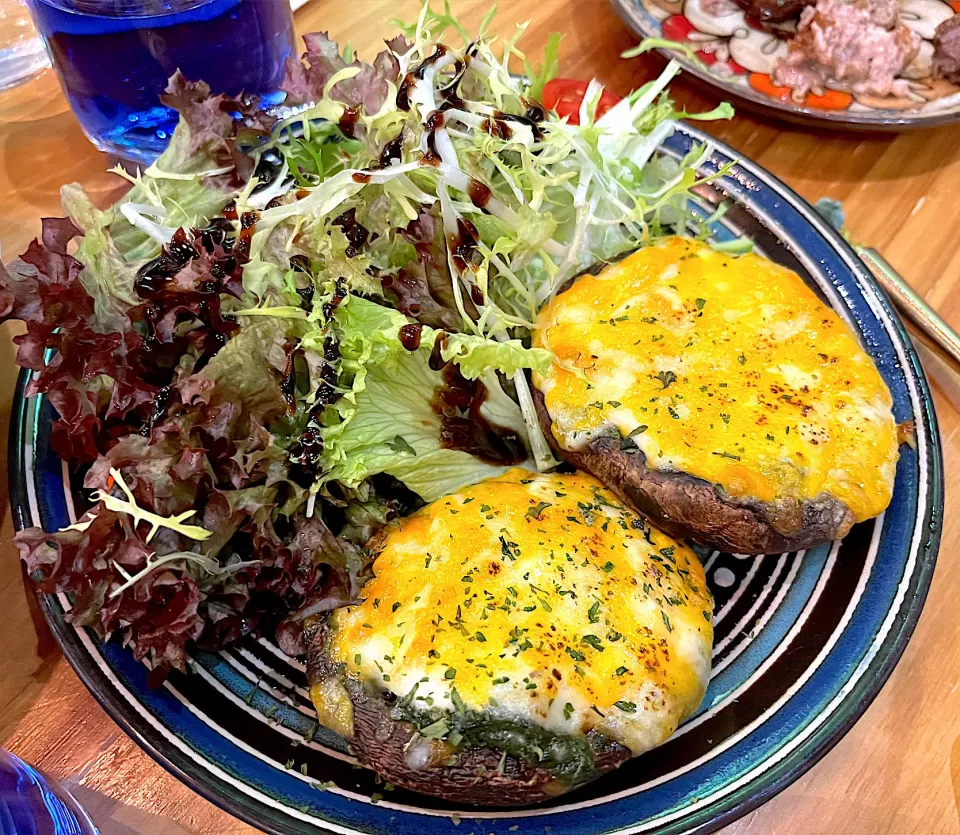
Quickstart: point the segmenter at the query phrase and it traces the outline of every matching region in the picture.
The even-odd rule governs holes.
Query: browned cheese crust
[[[533,394],[541,427],[556,454],[576,467],[595,476],[629,505],[650,519],[656,527],[675,537],[685,537],[720,550],[745,554],[766,554],[799,550],[844,537],[854,522],[854,516],[846,506],[828,495],[809,501],[793,501],[770,505],[752,500],[740,500],[722,495],[713,484],[685,473],[655,471],[647,468],[643,452],[634,447],[624,451],[619,435],[597,437],[579,452],[564,451],[556,442],[542,393],[533,386]]]

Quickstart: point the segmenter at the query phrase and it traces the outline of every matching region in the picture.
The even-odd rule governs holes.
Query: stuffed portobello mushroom
[[[459,801],[501,806],[530,804],[559,795],[664,742],[699,705],[708,684],[712,641],[712,601],[696,554],[648,525],[588,475],[542,475],[517,469],[442,498],[381,532],[369,546],[376,557],[360,603],[336,612],[315,630],[307,657],[312,696],[321,722],[347,738],[358,759],[395,785]]]
[[[591,274],[583,274],[540,312],[534,344],[553,350],[556,360],[546,374],[533,375],[541,424],[561,456],[598,479],[665,531],[726,551],[753,554],[798,550],[843,537],[853,523],[879,515],[891,501],[899,444],[889,389],[849,328],[794,272],[752,254],[734,258],[695,240],[673,237],[644,248]]]

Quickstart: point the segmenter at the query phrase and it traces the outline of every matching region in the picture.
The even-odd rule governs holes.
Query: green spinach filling
[[[506,719],[468,709],[454,688],[451,693],[455,707],[453,712],[438,710],[425,710],[412,704],[411,694],[395,703],[390,710],[391,718],[399,722],[408,722],[416,726],[423,737],[443,740],[452,746],[457,752],[477,748],[490,748],[504,753],[499,768],[504,771],[507,755],[547,770],[557,779],[570,785],[586,779],[596,770],[595,754],[610,742],[599,735],[578,736],[556,733],[531,722],[515,719]]]

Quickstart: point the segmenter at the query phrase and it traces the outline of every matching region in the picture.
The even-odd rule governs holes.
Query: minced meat
[[[796,37],[791,41],[789,54],[777,67],[773,77],[776,84],[793,88],[799,98],[811,90],[819,92],[833,80],[856,94],[881,96],[906,94],[908,81],[896,77],[916,54],[920,45],[920,37],[901,23],[896,0],[818,0],[815,6],[807,7],[802,13]]]

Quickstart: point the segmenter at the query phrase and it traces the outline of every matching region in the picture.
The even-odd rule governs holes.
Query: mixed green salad
[[[686,204],[708,146],[680,160],[657,153],[681,117],[665,91],[676,64],[596,117],[604,88],[590,81],[574,118],[559,118],[539,101],[557,66],[557,38],[538,68],[517,47],[523,28],[502,39],[483,29],[472,39],[448,13],[425,8],[369,65],[322,33],[305,36],[306,55],[288,66],[285,106],[277,112],[259,110],[256,102],[211,95],[206,85],[174,76],[166,99],[182,116],[170,146],[155,164],[135,175],[116,169],[131,185],[118,204],[99,211],[77,184],[63,187],[65,218],[44,220],[42,238],[0,272],[0,313],[26,323],[17,362],[32,372],[29,394],[43,393],[59,413],[50,442],[84,486],[80,521],[59,532],[25,529],[16,538],[24,560],[46,590],[73,594],[72,621],[121,637],[160,670],[184,666],[189,642],[214,649],[249,633],[274,635],[287,653],[303,652],[303,621],[355,599],[362,583],[363,545],[378,527],[426,502],[520,463],[544,471],[557,465],[536,419],[527,374],[552,363],[550,350],[528,347],[537,312],[572,276],[693,222]],[[727,105],[698,118],[728,118]]]

